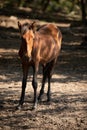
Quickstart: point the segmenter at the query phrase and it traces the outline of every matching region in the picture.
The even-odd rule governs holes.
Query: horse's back
[[[57,57],[59,53],[61,47],[61,43],[59,42],[58,37],[60,32],[58,28],[53,24],[48,24],[43,26],[37,31],[36,35],[35,42],[34,46],[35,50],[38,50],[33,52],[38,52],[38,54],[35,53],[35,57],[39,57],[40,61],[46,63],[44,62],[48,62]]]
[[[52,24],[45,24],[47,25],[43,25],[38,31],[38,32],[40,35],[44,35],[49,36],[54,38],[54,40],[59,41],[61,42],[62,38],[62,35],[60,30],[56,25]]]
[[[40,34],[49,35],[55,35],[58,31],[57,27],[53,24],[45,24],[47,25],[43,25],[38,31]]]

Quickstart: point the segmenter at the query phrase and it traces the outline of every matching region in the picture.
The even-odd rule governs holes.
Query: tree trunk
[[[45,12],[49,4],[50,0],[43,0],[41,1],[42,9],[44,12]]]
[[[19,0],[18,2],[18,6],[20,7],[24,7],[23,6],[25,2],[25,0]]]
[[[81,5],[82,17],[82,21],[85,25],[86,19],[86,0],[81,0]]]

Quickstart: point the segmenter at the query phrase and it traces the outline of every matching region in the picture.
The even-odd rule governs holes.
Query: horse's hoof
[[[37,104],[35,104],[32,108],[32,110],[36,110],[37,108]]]
[[[16,105],[16,110],[21,110],[22,108],[21,104],[20,106],[19,104],[17,107]]]
[[[38,98],[38,102],[39,104],[42,100],[42,98]]]
[[[47,102],[50,103],[51,101],[50,97],[49,99],[48,97]]]
[[[36,110],[37,107],[34,107],[33,105],[32,110],[32,111]]]

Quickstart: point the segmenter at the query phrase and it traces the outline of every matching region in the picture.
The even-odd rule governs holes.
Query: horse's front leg
[[[21,96],[20,99],[19,104],[17,108],[20,109],[21,109],[22,105],[23,106],[25,94],[25,90],[27,81],[28,69],[28,63],[26,64],[22,64],[23,72],[22,86]]]
[[[34,91],[34,105],[32,109],[36,109],[37,107],[37,101],[38,103],[37,96],[37,75],[38,69],[38,65],[34,66],[33,67],[33,77],[32,84]]]

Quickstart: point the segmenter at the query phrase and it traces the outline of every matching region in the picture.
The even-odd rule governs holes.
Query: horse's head
[[[20,33],[22,39],[22,43],[23,45],[21,46],[24,46],[25,50],[24,51],[25,54],[24,54],[30,61],[32,57],[32,55],[31,57],[33,45],[34,33],[34,28],[35,22],[31,23],[32,24],[26,23],[22,24],[19,22],[18,21],[18,25]],[[23,48],[24,47],[22,47],[22,48]]]

